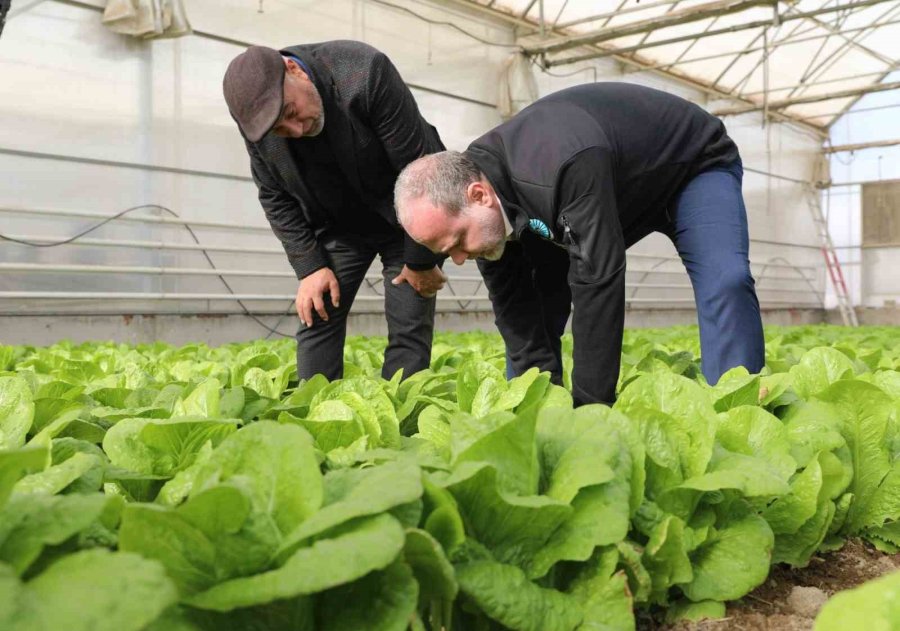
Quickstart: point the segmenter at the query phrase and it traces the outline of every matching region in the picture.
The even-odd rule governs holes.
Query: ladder
[[[826,217],[824,215],[821,204],[820,191],[809,185],[806,197],[821,244],[821,249],[825,262],[826,269],[835,292],[842,319],[845,326],[859,327],[857,316],[852,304],[839,260],[831,238]]]

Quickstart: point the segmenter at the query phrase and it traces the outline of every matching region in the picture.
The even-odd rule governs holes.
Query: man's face
[[[455,216],[435,205],[425,197],[406,201],[408,221],[404,228],[413,239],[429,248],[433,252],[448,255],[457,265],[461,265],[467,260],[482,258],[489,260],[498,260],[504,252],[506,237],[505,225],[501,215],[502,211],[491,190],[484,183],[472,183],[469,188],[470,204]]]
[[[316,136],[321,133],[324,127],[324,106],[320,95],[313,82],[294,60],[285,58],[286,70],[284,84],[284,98],[282,112],[272,131],[280,137],[295,138]]]

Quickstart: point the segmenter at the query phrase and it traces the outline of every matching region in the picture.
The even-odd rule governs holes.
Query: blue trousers
[[[744,366],[752,373],[760,372],[765,363],[763,330],[759,305],[749,263],[749,241],[746,210],[742,194],[743,167],[739,160],[729,165],[704,171],[693,178],[674,199],[658,229],[672,240],[684,264],[694,290],[700,332],[702,372],[711,385],[716,383],[724,372],[736,366]],[[563,334],[569,313],[569,305],[546,305],[544,311],[545,327],[558,339]],[[515,376],[507,360],[507,377]]]

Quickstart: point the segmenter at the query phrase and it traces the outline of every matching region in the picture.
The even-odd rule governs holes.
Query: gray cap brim
[[[230,62],[223,80],[223,93],[230,112],[245,137],[251,142],[258,142],[269,132],[279,119],[283,105],[285,67],[281,54],[275,49],[259,46],[252,46]]]

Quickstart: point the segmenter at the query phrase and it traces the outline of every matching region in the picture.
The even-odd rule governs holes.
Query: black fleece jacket
[[[659,227],[668,207],[683,186],[694,176],[707,169],[739,160],[739,153],[721,121],[685,99],[650,88],[619,82],[576,86],[542,98],[505,123],[473,142],[466,152],[496,189],[517,237],[528,229],[567,249],[570,261],[568,276],[574,309],[572,327],[574,339],[573,394],[576,404],[614,401],[619,370],[624,317],[625,249]],[[494,304],[495,314],[504,314],[501,329],[508,338],[532,336],[541,310],[535,293],[524,283],[519,293],[502,292],[502,304]],[[491,291],[491,278],[502,274],[501,263],[479,262],[493,300],[501,294]],[[539,341],[518,340],[532,347],[533,365],[540,365],[547,351]]]

